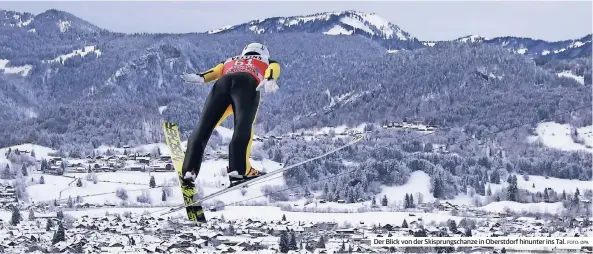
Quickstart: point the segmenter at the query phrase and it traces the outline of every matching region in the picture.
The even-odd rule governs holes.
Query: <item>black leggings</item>
[[[183,168],[183,172],[194,170],[197,175],[200,169],[207,143],[213,131],[225,118],[234,113],[234,133],[229,148],[229,168],[244,176],[251,167],[249,160],[252,140],[254,132],[253,128],[260,102],[260,92],[255,90],[258,84],[257,80],[247,73],[231,73],[222,76],[215,83],[206,101],[197,127],[189,138]]]

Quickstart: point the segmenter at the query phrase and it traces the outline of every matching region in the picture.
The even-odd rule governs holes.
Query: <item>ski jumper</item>
[[[260,55],[242,55],[232,57],[201,74],[205,83],[216,80],[205,102],[198,125],[189,138],[182,172],[192,171],[197,175],[200,169],[207,143],[214,129],[224,121],[229,115],[234,114],[234,132],[229,147],[229,170],[244,176],[256,176],[260,172],[252,168],[249,160],[254,132],[253,128],[260,103],[261,93],[255,89],[263,79],[278,79],[280,71],[280,66],[277,62]]]

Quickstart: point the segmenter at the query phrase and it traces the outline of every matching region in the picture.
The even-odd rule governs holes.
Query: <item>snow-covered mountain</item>
[[[499,37],[483,41],[486,43],[499,45],[512,51],[521,54],[525,54],[533,56],[542,60],[561,59],[567,59],[583,57],[591,57],[591,41],[592,35],[590,34],[578,39],[551,42],[529,38],[513,37]]]
[[[206,34],[235,33],[242,34],[246,33],[257,34],[286,33],[296,32],[317,33],[328,35],[360,35],[377,42],[390,50],[414,49],[433,46],[441,41],[420,41],[396,25],[374,13],[369,13],[350,10],[338,12],[326,12],[309,15],[285,17],[275,17],[250,21],[242,24],[227,26],[206,32]],[[529,38],[513,37],[498,37],[490,39],[477,35],[469,35],[453,40],[457,42],[484,43],[499,45],[516,53],[528,55],[535,58],[539,62],[546,62],[553,59],[568,59],[591,56],[591,34],[579,39],[551,42]]]
[[[251,21],[243,24],[228,26],[206,32],[207,34],[228,33],[245,33],[264,34],[286,32],[322,33],[328,35],[361,35],[377,42],[391,49],[413,49],[422,47],[421,42],[399,27],[374,13],[367,13],[350,10],[339,12],[326,12],[303,16],[281,17],[275,17]]]
[[[0,28],[4,32],[12,30],[13,31],[26,31],[32,33],[36,33],[40,35],[45,35],[54,36],[60,34],[74,34],[78,35],[87,34],[97,34],[101,32],[107,32],[107,30],[98,27],[69,13],[53,9],[51,9],[37,15],[29,13],[22,13],[4,10],[0,10]]]
[[[591,56],[591,34],[590,34],[578,39],[559,41],[553,41],[553,42],[530,38],[506,36],[504,37],[488,38],[477,35],[470,35],[458,38],[452,41],[463,43],[486,43],[500,46],[518,54],[527,55],[533,57],[537,63],[544,63],[550,60],[561,60],[578,58]],[[446,42],[448,41],[424,41],[421,43],[425,46],[433,46],[438,43]]]
[[[476,35],[470,35],[456,39],[457,42],[474,43],[485,43],[497,45],[510,50],[514,53],[528,55],[536,59],[537,62],[542,63],[554,59],[571,59],[591,56],[591,34],[590,34],[578,39],[551,42],[547,41],[529,38],[508,36],[504,37],[497,37],[491,39]]]

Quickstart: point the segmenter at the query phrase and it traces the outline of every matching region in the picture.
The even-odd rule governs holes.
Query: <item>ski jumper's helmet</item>
[[[260,43],[251,43],[246,46],[245,47],[242,52],[241,55],[250,55],[257,54],[264,57],[269,58],[270,56],[270,54],[267,48],[267,47]]]

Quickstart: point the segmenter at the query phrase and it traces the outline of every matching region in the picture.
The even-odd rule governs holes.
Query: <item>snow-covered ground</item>
[[[430,191],[431,184],[429,175],[422,171],[416,171],[411,173],[409,179],[405,184],[398,186],[383,186],[380,194],[376,196],[376,201],[379,206],[382,198],[386,195],[388,202],[388,207],[402,208],[406,194],[412,194],[415,204],[422,200],[422,203],[434,202],[435,199]],[[539,191],[543,192],[546,188],[550,188],[560,194],[564,189],[568,193],[572,193],[578,187],[582,193],[585,189],[591,189],[593,186],[590,181],[584,181],[553,178],[546,178],[542,176],[529,176],[529,181],[525,181],[522,176],[518,176],[518,188],[535,192]],[[284,204],[292,206],[291,211],[309,211],[314,210],[324,212],[343,212],[354,213],[358,212],[361,207],[369,208],[372,202],[368,201],[355,203],[339,203],[333,202],[321,203],[313,201],[308,203],[306,199],[296,200],[298,201],[283,202]],[[479,208],[481,210],[488,211],[493,213],[502,212],[507,208],[515,212],[543,212],[556,213],[563,210],[562,203],[535,203],[525,204],[508,201],[503,201],[499,202],[494,202]],[[440,200],[441,203],[447,202],[456,205],[474,206],[474,200],[476,197],[483,202],[486,198],[475,193],[473,197],[466,194],[459,194],[454,199]],[[505,182],[501,184],[489,184],[493,193],[500,191],[509,185]]]
[[[9,60],[4,59],[0,59],[0,70],[8,74],[19,74],[22,76],[27,76],[30,70],[32,70],[33,66],[32,65],[28,65],[12,67],[6,67],[7,63],[8,65]]]
[[[499,202],[494,202],[479,208],[478,209],[494,213],[498,213],[505,212],[507,209],[511,211],[518,212],[548,213],[551,214],[560,214],[564,209],[562,202],[550,203],[543,203],[545,202],[537,203],[521,203],[510,201],[501,201]]]
[[[97,56],[98,57],[102,54],[101,50],[97,49],[96,46],[86,46],[82,49],[77,49],[70,53],[61,55],[51,60],[47,60],[43,62],[50,62],[48,63],[55,62],[59,62],[64,61],[68,59],[77,55],[83,57],[89,53],[94,52]],[[65,23],[63,22],[61,23],[60,24],[60,29],[66,29],[66,31],[70,23]]]
[[[567,151],[573,151],[582,150],[592,152],[593,142],[593,126],[588,126],[579,128],[574,128],[567,124],[561,124],[553,122],[544,122],[537,125],[536,132],[537,136],[532,136],[528,137],[528,142],[540,142],[544,145],[551,148]],[[577,143],[572,136],[574,129],[578,132],[577,139],[581,143]]]
[[[570,71],[567,70],[559,73],[557,73],[557,75],[558,77],[571,78],[577,81],[579,84],[584,85],[584,76],[579,76],[574,74]]]
[[[423,202],[430,202],[434,201],[434,197],[430,191],[430,176],[422,171],[415,171],[410,174],[409,180],[403,185],[383,187],[381,192],[377,199],[378,204],[385,194],[387,197],[389,203],[403,204],[406,194],[412,194],[416,203],[419,195],[420,195]]]
[[[525,189],[534,192],[538,191],[543,193],[546,188],[551,189],[560,194],[564,191],[568,194],[574,192],[578,187],[582,194],[584,190],[589,189],[589,190],[593,189],[593,185],[591,181],[586,181],[563,179],[551,177],[547,178],[542,176],[529,176],[527,182],[521,175],[517,175],[517,185],[519,189]],[[509,184],[502,180],[501,184],[494,184],[488,183],[493,193],[499,191],[503,188],[506,188]]]
[[[38,145],[36,145],[27,143],[25,144],[18,145],[2,148],[0,148],[0,163],[7,163],[9,162],[6,156],[8,149],[14,150],[17,149],[21,151],[27,151],[29,152],[34,151],[36,159],[39,159],[46,158],[50,155],[47,154],[55,153],[56,151],[50,148]]]
[[[415,203],[421,202],[424,203],[434,202],[436,200],[431,192],[430,193],[431,183],[430,176],[426,173],[422,171],[415,171],[410,174],[410,176],[407,183],[399,186],[384,186],[381,193],[377,198],[377,202],[379,203],[381,198],[386,195],[389,203],[394,203],[400,206],[404,203],[406,194],[412,194]],[[465,194],[459,194],[454,199],[440,200],[440,202],[448,202],[457,205],[465,205],[470,206],[473,204],[472,197]]]
[[[128,191],[128,199],[132,204],[136,204],[136,197],[142,195],[145,189],[152,201],[152,205],[176,205],[181,203],[182,198],[180,189],[175,181],[175,172],[144,172],[107,172],[96,174],[98,181],[95,185],[92,181],[86,181],[86,173],[71,173],[64,176],[43,175],[46,184],[36,184],[28,187],[30,201],[51,201],[55,199],[75,198],[80,195],[85,203],[105,204],[103,203],[121,204],[122,200],[116,196],[115,192],[119,187]],[[210,160],[204,162],[196,184],[202,188],[205,196],[225,187],[228,183],[228,178],[222,173],[228,162],[224,160]],[[255,184],[244,191],[239,190],[227,193],[217,198],[227,204],[239,202],[246,200],[257,202],[265,201],[261,186],[281,186],[285,184],[283,177],[279,177],[260,184]],[[166,185],[171,187],[172,194],[165,201],[161,201],[162,194],[161,188],[147,189],[151,175],[155,178],[156,185]],[[278,163],[269,160],[252,162],[254,167],[270,172],[281,167]],[[75,179],[70,177],[83,178],[83,187],[77,187]],[[33,177],[36,182],[42,174],[32,174],[29,178]]]

